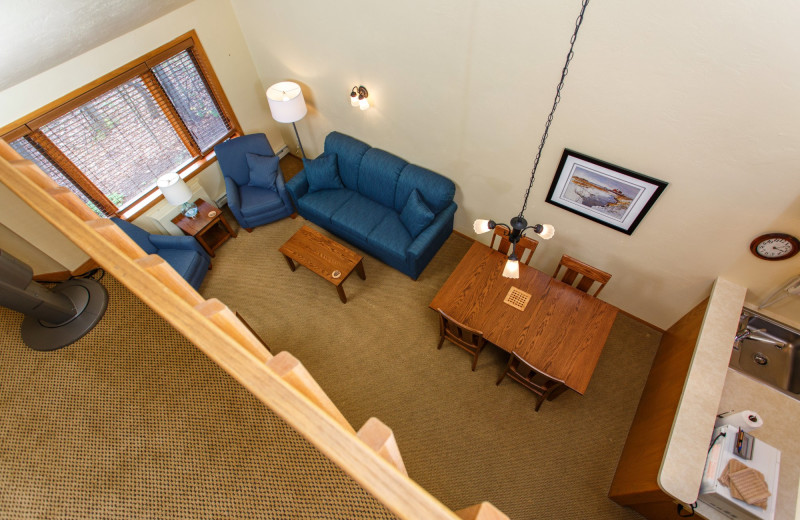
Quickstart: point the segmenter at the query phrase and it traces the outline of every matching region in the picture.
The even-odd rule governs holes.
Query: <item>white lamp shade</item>
[[[160,177],[157,181],[157,186],[167,201],[172,205],[181,205],[192,200],[193,195],[191,190],[185,182],[180,177],[177,173],[171,173]]]
[[[555,227],[549,224],[543,224],[542,227],[543,227],[542,232],[538,233],[540,237],[546,240],[552,239],[555,233]]]
[[[506,263],[502,275],[503,277],[516,279],[519,278],[519,264],[518,260],[513,260],[509,258]]]
[[[489,224],[489,220],[485,219],[476,219],[473,224],[473,228],[476,234],[480,234],[488,232],[490,229]]]
[[[302,91],[299,85],[293,82],[279,82],[269,87],[266,91],[268,101],[272,116],[276,121],[283,123],[292,123],[300,120],[306,115],[307,110]]]

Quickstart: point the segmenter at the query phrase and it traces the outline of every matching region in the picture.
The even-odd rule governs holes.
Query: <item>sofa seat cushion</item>
[[[241,208],[241,212],[246,218],[250,218],[284,210],[284,202],[276,191],[269,189],[245,185],[240,188]]]
[[[355,192],[350,199],[332,215],[330,220],[332,224],[342,230],[346,230],[351,234],[360,237],[364,242],[371,232],[384,218],[387,214],[394,214],[394,211]]]
[[[208,270],[209,262],[207,257],[199,254],[192,250],[172,249],[160,249],[158,255],[171,266],[185,279],[193,286],[197,288]]]
[[[333,214],[355,195],[354,191],[347,189],[341,189],[337,190],[325,190],[307,194],[297,200],[298,210],[301,214],[313,221],[319,222],[320,221],[330,223]]]
[[[370,233],[367,238],[368,244],[381,254],[377,256],[389,257],[400,263],[404,262],[406,257],[406,252],[413,240],[411,236],[396,213],[390,211],[384,218]]]

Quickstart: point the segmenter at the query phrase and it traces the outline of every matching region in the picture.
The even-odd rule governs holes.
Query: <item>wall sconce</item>
[[[351,91],[350,97],[350,101],[351,105],[355,107],[358,106],[362,111],[368,109],[370,105],[367,99],[368,95],[367,89],[363,86],[354,86]]]

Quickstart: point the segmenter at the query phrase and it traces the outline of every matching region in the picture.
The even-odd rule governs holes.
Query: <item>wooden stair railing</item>
[[[390,428],[376,418],[372,417],[366,422],[356,435],[379,455],[389,462],[405,475],[408,475],[394,434]]]
[[[285,351],[273,356],[257,336],[218,299],[206,300],[157,255],[148,255],[112,222],[98,217],[71,191],[56,184],[34,164],[24,159],[4,141],[0,139],[0,181],[74,243],[222,368],[400,518],[462,519],[491,520],[508,518],[487,502],[454,513],[408,477],[393,432],[374,417],[368,421],[357,434],[338,409],[299,361]]]
[[[458,511],[455,513],[463,520],[509,520],[509,517],[503,513],[490,503],[488,502],[483,502]]]

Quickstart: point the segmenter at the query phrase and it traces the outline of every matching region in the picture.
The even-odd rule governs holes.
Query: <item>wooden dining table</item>
[[[486,340],[506,351],[515,353],[535,368],[564,381],[566,386],[581,394],[585,393],[617,314],[616,307],[576,289],[520,262],[519,279],[503,278],[502,273],[507,256],[475,241],[428,306],[434,310],[440,309],[455,320],[482,332]],[[503,302],[512,286],[532,296],[523,311]]]

